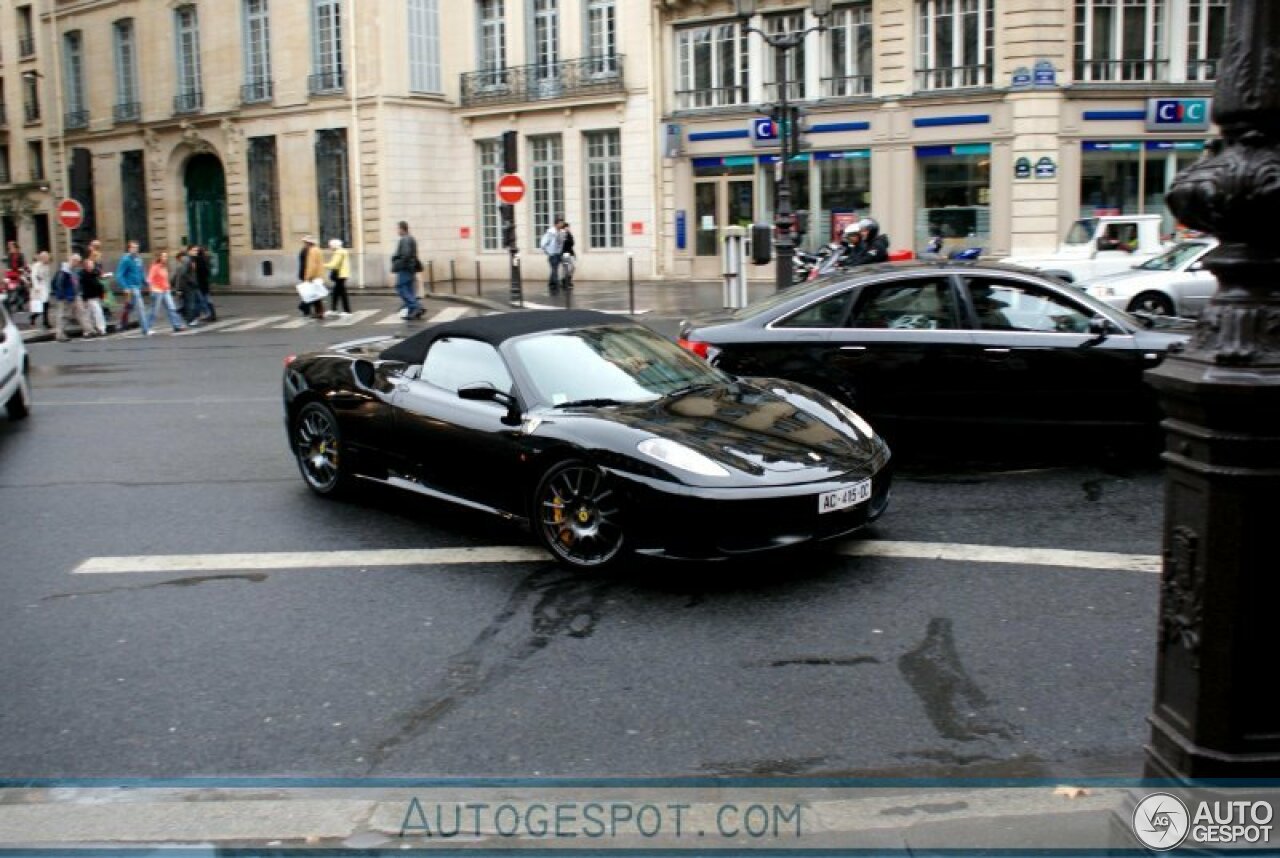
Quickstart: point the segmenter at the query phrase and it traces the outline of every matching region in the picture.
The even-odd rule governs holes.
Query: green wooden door
[[[208,249],[210,254],[211,282],[224,286],[229,283],[229,247],[226,208],[225,176],[220,160],[213,155],[202,154],[194,157],[187,164],[185,178],[187,202],[188,244],[198,244]]]

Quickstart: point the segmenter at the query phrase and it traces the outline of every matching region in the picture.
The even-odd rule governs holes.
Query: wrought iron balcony
[[[273,81],[269,79],[251,80],[241,86],[241,104],[254,104],[267,103],[273,101]]]
[[[0,127],[6,126],[8,122],[7,117],[7,104],[0,102]]]
[[[9,171],[7,167],[0,167],[0,185],[6,185],[11,183],[11,179]]]
[[[552,63],[537,64],[465,73],[461,75],[461,102],[463,106],[522,103],[623,91],[623,55],[611,55]]]
[[[1193,60],[1188,62],[1187,80],[1199,82],[1215,82],[1218,76],[1219,59],[1207,59],[1205,60]]]
[[[1166,60],[1121,60],[1091,60],[1077,61],[1075,68],[1075,80],[1079,83],[1099,82],[1120,83],[1135,83],[1165,80]]]
[[[25,120],[28,124],[40,121],[41,117],[40,107],[38,102],[25,102],[24,109]]]
[[[311,95],[318,95],[340,93],[345,89],[345,75],[343,70],[335,69],[308,76],[308,90]]]
[[[85,110],[68,111],[64,117],[64,130],[79,130],[87,128],[89,124],[89,112]]]
[[[115,105],[113,109],[113,118],[115,123],[123,123],[136,122],[140,120],[141,112],[141,104],[138,102],[123,102]]]
[[[822,93],[824,97],[840,97],[869,96],[872,91],[872,79],[870,74],[841,76],[822,79]]]
[[[19,58],[24,59],[35,56],[35,36],[24,36],[19,38]]]
[[[968,65],[916,70],[917,90],[942,90],[982,87],[991,86],[991,67],[987,65]]]
[[[192,91],[178,94],[174,96],[173,107],[175,114],[185,114],[199,112],[203,107],[203,92],[199,90]]]

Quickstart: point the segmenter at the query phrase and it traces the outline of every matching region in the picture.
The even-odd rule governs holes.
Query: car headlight
[[[727,469],[700,453],[680,443],[662,438],[651,438],[638,443],[638,450],[648,456],[673,467],[703,476],[727,477],[731,474]]]
[[[833,399],[832,402],[836,410],[860,432],[867,440],[875,437],[875,433],[871,425],[853,410],[838,400]]]

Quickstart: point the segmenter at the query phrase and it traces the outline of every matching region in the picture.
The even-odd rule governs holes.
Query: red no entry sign
[[[498,198],[502,203],[514,205],[521,201],[526,191],[525,183],[518,174],[508,174],[501,177],[497,184],[496,189]]]
[[[72,230],[77,228],[82,224],[84,217],[83,207],[76,199],[66,198],[59,203],[57,211],[60,224],[67,229]]]

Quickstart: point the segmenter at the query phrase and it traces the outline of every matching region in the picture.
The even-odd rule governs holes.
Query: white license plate
[[[869,500],[872,490],[872,482],[869,478],[859,482],[818,496],[818,513],[826,513],[841,510]]]

